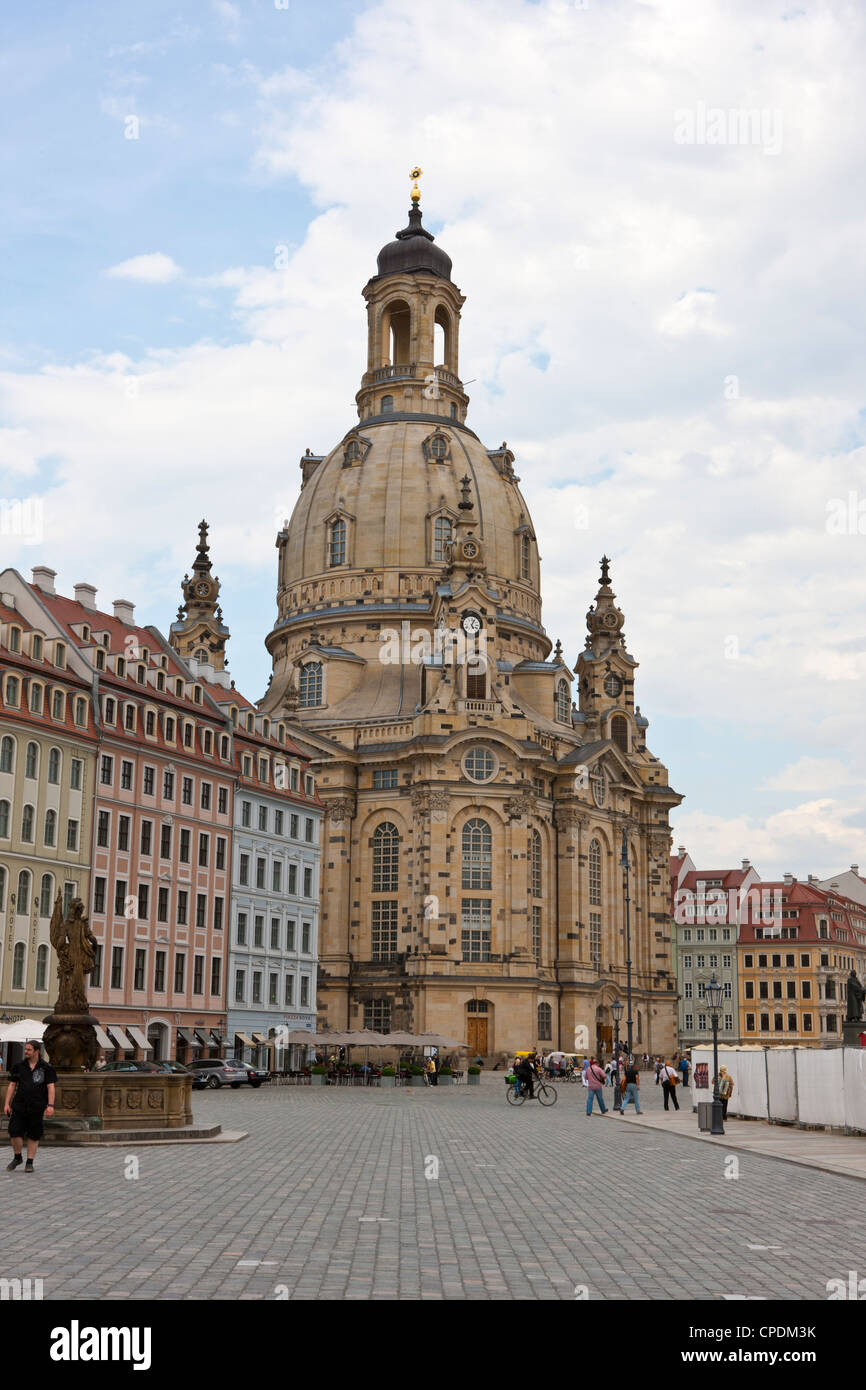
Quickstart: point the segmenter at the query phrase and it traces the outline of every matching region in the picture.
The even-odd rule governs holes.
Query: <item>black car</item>
[[[271,1074],[269,1070],[255,1067],[245,1062],[240,1062],[235,1064],[243,1069],[247,1074],[246,1079],[253,1088],[258,1088],[263,1082],[271,1080]]]
[[[108,1062],[102,1070],[116,1072],[135,1072],[151,1074],[161,1074],[165,1069],[164,1064],[156,1062],[128,1060]]]

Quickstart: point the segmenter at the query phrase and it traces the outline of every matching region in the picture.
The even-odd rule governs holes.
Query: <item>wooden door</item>
[[[485,1056],[487,1052],[487,1019],[482,1017],[469,1017],[467,1021],[467,1040],[470,1051],[473,1055]]]

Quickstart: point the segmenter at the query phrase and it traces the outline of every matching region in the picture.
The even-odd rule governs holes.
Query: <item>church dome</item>
[[[447,280],[451,279],[452,261],[445,251],[435,245],[433,235],[422,226],[422,214],[419,206],[413,202],[407,227],[396,233],[396,239],[385,245],[379,253],[377,260],[378,276],[419,271],[427,271]]]

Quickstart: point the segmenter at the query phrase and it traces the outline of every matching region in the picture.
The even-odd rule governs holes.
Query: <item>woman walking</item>
[[[605,1083],[605,1072],[598,1064],[595,1058],[591,1058],[586,1073],[586,1084],[588,1089],[586,1109],[587,1118],[591,1116],[594,1098],[597,1098],[600,1110],[603,1115],[609,1114],[604,1103],[602,1091]]]

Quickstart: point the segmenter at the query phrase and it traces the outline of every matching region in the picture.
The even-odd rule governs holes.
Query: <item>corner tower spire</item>
[[[191,574],[185,574],[182,583],[183,602],[178,609],[177,620],[171,625],[170,642],[184,659],[193,661],[200,666],[212,666],[215,672],[222,672],[228,667],[224,648],[231,633],[222,621],[222,612],[218,602],[221,581],[213,574],[209,551],[207,522],[203,519],[199,524],[199,537]]]

